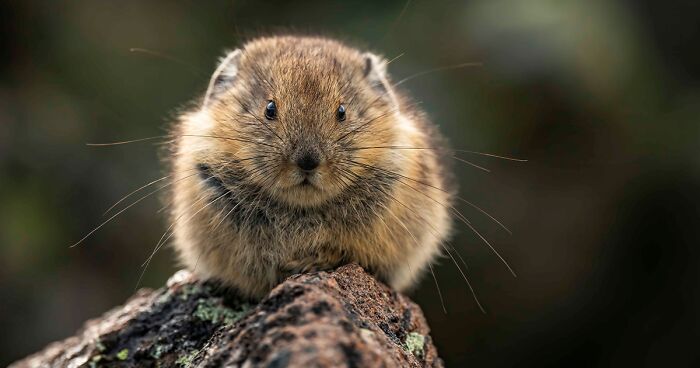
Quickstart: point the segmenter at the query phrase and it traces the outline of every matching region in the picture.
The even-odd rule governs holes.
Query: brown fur
[[[413,284],[421,272],[438,254],[451,226],[449,207],[452,203],[452,191],[438,189],[448,187],[447,176],[440,159],[441,151],[389,148],[396,147],[426,148],[442,140],[434,127],[408,100],[392,89],[384,70],[386,62],[373,54],[363,53],[333,40],[318,38],[280,36],[254,40],[228,55],[214,74],[201,107],[181,116],[172,133],[177,137],[172,156],[173,184],[171,214],[178,254],[185,265],[206,277],[216,278],[252,297],[262,296],[285,277],[293,273],[334,267],[349,262],[357,262],[400,291]],[[322,161],[315,174],[307,178],[312,185],[300,185],[303,176],[294,162],[299,155],[309,150],[317,151]],[[279,114],[274,121],[265,120],[264,111],[267,101],[275,101]],[[344,122],[337,122],[336,111],[340,103],[346,107],[347,117]]]

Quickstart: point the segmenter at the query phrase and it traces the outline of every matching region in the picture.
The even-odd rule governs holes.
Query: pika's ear
[[[233,85],[234,82],[238,73],[238,67],[242,53],[240,49],[236,49],[220,59],[219,65],[211,77],[204,99],[203,106],[205,107],[214,99]]]
[[[363,53],[364,63],[364,76],[375,90],[386,97],[390,103],[398,108],[397,100],[389,82],[387,71],[388,64],[387,60],[379,56],[369,52]]]

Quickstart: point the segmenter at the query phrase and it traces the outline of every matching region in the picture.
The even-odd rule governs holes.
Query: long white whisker
[[[130,197],[134,194],[154,184],[167,179],[170,178],[170,175],[157,179],[152,181],[136,189],[124,196],[107,209],[102,215],[103,216],[107,214],[108,213],[120,203]]]
[[[394,88],[406,82],[418,77],[428,74],[441,71],[448,70],[463,68],[468,67],[479,67],[484,65],[480,62],[469,62],[453,65],[435,68],[421,72],[416,73],[405,78],[394,84],[391,88]]]
[[[483,235],[475,229],[462,213],[453,206],[441,203],[433,198],[420,191],[397,178],[396,181],[408,187],[434,201],[444,206],[451,208],[454,214],[466,225],[488,246],[507,268],[514,277],[518,277],[509,264],[491,244],[486,239]],[[392,171],[379,168],[371,165],[365,164],[350,160],[347,161],[366,167],[370,169],[387,173],[391,175],[408,179],[434,188],[439,190],[441,189],[410,178]]]
[[[128,206],[118,212],[103,222],[95,228],[74,244],[69,247],[72,248],[80,244],[91,235],[108,223],[113,219],[130,208],[157,192],[175,183],[174,181],[170,183],[166,184],[153,191],[152,191],[136,200]],[[183,180],[194,175],[198,175],[195,173],[179,180]]]
[[[175,232],[173,230],[170,234],[161,244],[156,246],[152,253],[148,258],[146,262],[142,267],[142,270],[138,279],[135,289],[137,289],[152,259],[157,252],[167,241],[171,237],[172,237]],[[226,192],[208,203],[189,217],[188,217],[186,221],[190,220],[199,213],[227,194]]]

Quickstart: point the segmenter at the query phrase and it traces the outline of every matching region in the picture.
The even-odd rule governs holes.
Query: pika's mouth
[[[212,169],[207,165],[198,163],[197,168],[200,178],[205,184],[219,193],[223,194],[229,191],[221,178],[213,174]],[[298,188],[304,190],[312,190],[319,191],[320,187],[313,176],[309,175],[304,175],[302,179],[296,184],[292,184],[289,188]]]
[[[320,186],[318,184],[314,179],[309,176],[305,176],[298,184],[294,185],[294,187],[304,190],[311,190],[318,191],[320,190]]]

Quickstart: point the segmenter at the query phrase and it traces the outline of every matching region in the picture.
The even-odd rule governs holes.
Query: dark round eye
[[[337,120],[340,122],[344,121],[346,117],[346,110],[344,106],[344,105],[341,104],[338,108],[336,115]]]
[[[277,112],[276,105],[274,101],[269,101],[265,109],[265,115],[266,119],[270,120],[274,120],[277,116]]]

